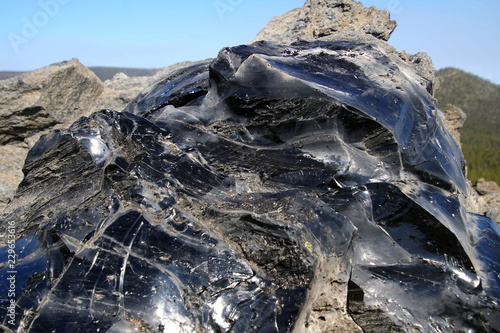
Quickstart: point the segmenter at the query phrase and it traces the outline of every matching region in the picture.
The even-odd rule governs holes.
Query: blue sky
[[[31,70],[56,62],[77,57],[85,66],[106,66],[148,68],[160,68],[180,61],[197,60],[214,57],[222,47],[248,43],[272,17],[303,5],[305,0],[204,0],[179,1],[163,0],[27,0],[9,1],[3,0],[0,15],[0,70]],[[432,57],[436,68],[457,67],[500,84],[500,56],[500,0],[488,0],[466,1],[462,0],[362,0],[363,4],[368,7],[373,5],[380,9],[388,9],[398,25],[389,42],[399,50],[405,50],[409,53],[425,51]]]

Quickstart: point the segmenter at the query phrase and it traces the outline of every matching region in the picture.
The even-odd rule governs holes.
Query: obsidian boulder
[[[0,254],[0,317],[5,328],[33,332],[122,332],[137,329],[148,332],[286,332],[310,328],[315,319],[326,320],[324,313],[337,311],[366,331],[500,331],[500,231],[492,220],[466,212],[463,203],[466,185],[463,156],[443,125],[434,100],[425,88],[404,73],[410,68],[389,58],[375,45],[334,42],[303,43],[285,47],[261,42],[223,49],[215,60],[179,70],[146,89],[121,112],[104,110],[75,122],[69,129],[50,132],[33,147],[25,163],[23,183],[2,218],[2,229],[15,224],[16,278],[15,297],[8,297],[9,263],[5,247]],[[340,304],[329,308],[319,306],[313,288],[324,287],[318,277],[329,260],[340,262],[337,284],[343,293],[326,295]],[[8,318],[10,299],[16,301],[14,326]]]

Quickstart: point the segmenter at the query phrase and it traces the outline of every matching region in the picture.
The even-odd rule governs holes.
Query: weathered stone
[[[480,196],[481,204],[478,213],[483,214],[489,217],[494,220],[500,225],[500,188],[496,182],[492,181],[487,181],[483,178],[480,178],[475,184],[474,188]]]
[[[106,80],[104,83],[104,89],[96,103],[94,110],[108,109],[121,110],[139,94],[141,90],[147,86],[149,82],[150,77],[129,77],[123,73],[118,73],[110,80]]]
[[[447,130],[448,130],[459,147],[461,147],[461,145],[459,129],[463,127],[463,125],[467,118],[466,114],[459,108],[448,103],[442,111],[444,116],[444,124]]]
[[[492,181],[487,181],[483,178],[480,178],[477,182],[475,186],[475,187],[477,191],[480,195],[485,195],[492,194],[500,192],[500,188],[496,182]]]
[[[22,168],[27,152],[27,147],[13,144],[9,145],[0,145],[0,156],[2,156],[3,160],[0,164],[0,214],[13,196],[19,184],[23,178]]]
[[[117,74],[114,78],[103,83],[96,77],[94,73],[86,68],[76,59],[51,65],[16,77],[9,80],[0,81],[0,151],[11,158],[0,160],[0,212],[14,195],[23,175],[21,170],[29,149],[36,143],[41,136],[55,129],[68,127],[80,117],[89,115],[97,110],[106,109],[121,110],[147,86],[160,79],[172,71],[198,62],[183,62],[166,67],[160,70],[153,77],[138,77],[130,78],[122,73]]]
[[[95,111],[92,107],[103,90],[103,84],[94,73],[85,67],[76,59],[55,64],[6,80],[0,81],[0,144],[5,144],[14,141],[20,141],[51,128],[58,124],[70,124],[82,116],[87,116]]]
[[[355,43],[369,43],[377,45],[394,61],[401,61],[412,69],[405,71],[415,80],[432,94],[436,86],[435,77],[435,68],[430,57],[424,52],[420,52],[414,55],[409,55],[405,51],[399,52],[386,42],[398,24],[390,19],[390,13],[385,10],[380,11],[374,7],[366,8],[359,2],[352,0],[308,0],[302,8],[293,10],[272,19],[264,29],[250,43],[261,40],[280,45],[290,45],[300,40],[311,41],[345,41]]]
[[[424,52],[419,52],[413,55],[409,55],[407,59],[406,58],[406,63],[411,65],[414,69],[416,73],[427,81],[427,90],[432,94],[436,90],[438,83],[436,79],[435,71],[435,67],[430,56]]]
[[[379,39],[387,41],[397,25],[395,21],[391,21],[389,11],[379,11],[374,7],[366,8],[359,2],[351,0],[307,0],[302,8],[293,10],[272,19],[269,23],[257,36],[252,42],[263,40],[278,44],[291,44],[299,40],[313,41],[323,37],[333,36],[337,33],[345,31],[359,32],[363,34],[371,35]],[[334,36],[333,39],[340,40]]]
[[[95,111],[96,101],[104,89],[101,81],[96,77],[94,73],[85,67],[76,59],[55,64],[6,80],[0,81],[0,148],[3,152],[2,156],[10,156],[0,161],[0,208],[12,198],[18,185],[22,179],[22,174],[21,170],[29,148],[44,134],[55,128],[68,126],[80,117],[89,115]]]

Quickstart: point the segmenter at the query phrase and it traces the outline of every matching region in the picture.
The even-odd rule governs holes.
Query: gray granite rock
[[[500,187],[496,182],[492,181],[487,181],[483,178],[480,178],[476,183],[474,187],[477,192],[480,196],[481,201],[481,205],[478,213],[483,214],[495,220],[500,226]]]
[[[68,127],[80,117],[89,115],[97,110],[106,109],[122,110],[131,101],[147,86],[153,83],[174,70],[191,65],[198,62],[183,62],[166,67],[158,71],[153,77],[127,77],[124,73],[119,73],[112,79],[102,83],[96,75],[84,66],[76,58],[65,62],[53,64],[13,78],[0,81],[0,146],[1,156],[10,156],[0,161],[0,212],[13,196],[23,177],[22,168],[29,149],[35,144],[41,136],[55,129]]]
[[[460,135],[459,130],[465,122],[467,118],[465,112],[461,109],[453,105],[447,104],[441,111],[443,112],[445,125],[447,129],[450,133],[459,147],[461,147]]]
[[[302,8],[292,10],[280,16],[273,18],[266,27],[262,29],[253,41],[264,40],[278,44],[290,44],[298,40],[304,40],[311,41],[345,31],[352,31],[370,35],[383,40],[387,41],[397,25],[395,21],[391,21],[389,11],[379,11],[374,7],[366,8],[359,2],[351,0],[307,0]]]
[[[4,156],[10,156],[0,161],[0,210],[12,198],[23,175],[21,170],[28,151],[41,135],[57,127],[67,127],[82,116],[87,116],[95,111],[94,107],[104,88],[102,83],[95,74],[84,66],[77,59],[73,59],[45,67],[10,79],[0,81],[0,149]]]
[[[29,137],[53,127],[58,124],[67,124],[73,122],[82,116],[86,116],[95,111],[92,107],[104,88],[102,83],[95,74],[84,66],[76,59],[55,64],[9,79],[0,81],[0,144],[5,144],[14,141],[22,141]]]

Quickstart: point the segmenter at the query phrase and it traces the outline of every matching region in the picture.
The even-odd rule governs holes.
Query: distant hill
[[[131,68],[109,67],[87,67],[91,70],[100,78],[103,82],[109,79],[113,78],[114,75],[121,72],[125,74],[130,77],[143,76],[153,76],[160,69],[147,69]]]
[[[96,66],[94,67],[87,67],[91,70],[104,82],[105,81],[112,78],[115,74],[120,73],[125,73],[128,77],[145,76],[153,76],[160,69],[147,69],[131,68],[109,67],[104,67]],[[25,73],[21,71],[0,71],[0,80],[8,79],[9,78]]]
[[[5,71],[0,71],[0,80],[3,80],[11,78],[19,75],[24,73],[26,72],[18,71],[11,72]]]
[[[500,183],[500,86],[455,68],[445,68],[436,73],[440,81],[440,86],[435,94],[441,109],[447,104],[453,104],[463,109],[467,116],[464,126],[460,131],[463,150],[468,168],[468,175],[473,183],[480,177]]]

